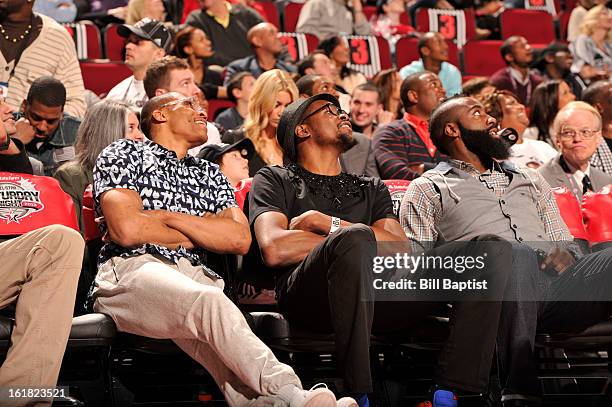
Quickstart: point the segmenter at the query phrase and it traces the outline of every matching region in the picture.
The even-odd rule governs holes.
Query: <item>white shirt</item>
[[[207,134],[208,138],[206,143],[188,150],[188,154],[192,156],[196,156],[203,147],[210,144],[221,144],[221,138],[220,133],[217,127],[211,122],[207,122]]]
[[[513,145],[510,150],[512,156],[508,159],[518,167],[528,167],[530,163],[539,166],[554,158],[559,153],[547,143],[542,141],[523,138],[523,143]]]
[[[143,81],[136,80],[133,75],[122,81],[109,91],[105,99],[120,101],[124,102],[132,106],[139,111],[141,110],[143,106],[148,100],[144,87]]]

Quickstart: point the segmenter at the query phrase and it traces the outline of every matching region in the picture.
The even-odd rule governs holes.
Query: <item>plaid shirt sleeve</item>
[[[441,198],[432,181],[424,177],[420,177],[411,182],[403,198],[400,209],[400,223],[406,235],[412,242],[417,244],[426,250],[432,248],[439,235],[436,226],[440,221],[442,213],[442,209]]]
[[[573,241],[573,238],[561,216],[552,191],[551,187],[538,171],[530,171],[530,175],[538,192],[536,204],[539,216],[543,223],[547,236],[550,241]]]

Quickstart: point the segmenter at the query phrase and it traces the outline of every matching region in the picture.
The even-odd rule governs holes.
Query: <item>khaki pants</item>
[[[0,244],[0,308],[16,302],[15,324],[11,338],[11,345],[6,358],[0,369],[0,387],[52,387],[56,384],[71,325],[77,285],[82,263],[84,241],[78,232],[60,225],[53,225],[33,231],[19,237]],[[0,405],[9,405],[8,400],[0,400]],[[10,405],[26,404],[26,399]],[[46,406],[51,403],[39,403]]]
[[[269,348],[254,335],[240,311],[223,292],[223,280],[217,280],[205,274],[201,266],[193,266],[185,259],[181,259],[178,265],[168,263],[149,254],[128,258],[115,257],[100,266],[97,276],[94,309],[113,318],[119,331],[131,333],[152,338],[171,339],[185,352],[207,369],[223,392],[230,406],[265,405],[260,402],[267,397],[256,400],[259,396],[274,396],[283,385],[293,384],[301,388],[301,383],[291,367],[279,362]]]

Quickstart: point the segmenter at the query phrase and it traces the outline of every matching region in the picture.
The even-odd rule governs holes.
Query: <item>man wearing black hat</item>
[[[231,185],[236,188],[240,181],[249,177],[249,172],[248,161],[254,153],[254,145],[250,139],[244,138],[231,145],[223,143],[217,144],[209,144],[202,148],[198,154],[198,157],[218,164],[221,171],[227,178]]]
[[[573,61],[573,57],[567,45],[561,43],[553,42],[541,51],[539,57],[534,63],[532,67],[539,70],[543,79],[548,80],[556,79],[563,80],[568,84],[576,97],[580,98],[582,91],[586,88],[586,84],[578,74],[572,73],[570,69]]]
[[[434,312],[437,304],[399,301],[376,302],[376,310],[369,294],[373,260],[381,250],[376,244],[392,242],[404,248],[406,237],[393,213],[393,205],[387,188],[379,178],[362,177],[342,172],[339,157],[355,143],[348,115],[340,109],[338,100],[330,94],[319,94],[306,99],[299,99],[288,106],[282,114],[277,131],[277,137],[286,155],[287,163],[284,167],[274,166],[262,168],[254,177],[249,199],[249,221],[255,237],[255,250],[271,273],[276,275],[276,290],[280,308],[291,323],[311,330],[334,333],[338,369],[344,381],[344,390],[356,398],[360,406],[368,406],[367,393],[372,392],[369,352],[371,333],[397,333]],[[435,381],[440,387],[434,393],[434,406],[456,405],[448,388],[458,388],[469,391],[481,391],[488,379],[501,303],[492,301],[487,303],[458,304],[454,309],[449,340],[443,351]],[[450,256],[464,253],[465,248],[442,246],[437,253]],[[505,286],[506,273],[501,263],[489,268],[496,271],[496,281]],[[496,254],[488,258],[495,262],[503,260],[502,253],[495,250]],[[442,399],[449,396],[454,404],[444,404]],[[482,346],[477,349],[471,345],[477,340]],[[479,242],[481,249],[490,242]]]
[[[106,98],[110,100],[117,100],[122,101],[140,109],[148,99],[145,91],[143,82],[147,69],[151,63],[164,57],[171,50],[172,37],[171,33],[161,22],[145,17],[134,25],[121,25],[118,30],[118,34],[126,39],[126,45],[125,64],[133,71],[133,76],[127,78],[110,90]]]

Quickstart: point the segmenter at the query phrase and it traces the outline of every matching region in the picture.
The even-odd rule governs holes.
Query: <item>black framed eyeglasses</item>
[[[332,103],[329,103],[315,110],[309,114],[304,117],[300,122],[300,124],[304,123],[307,119],[313,116],[319,112],[325,110],[327,110],[330,114],[335,116],[346,115],[347,113],[336,105]]]

